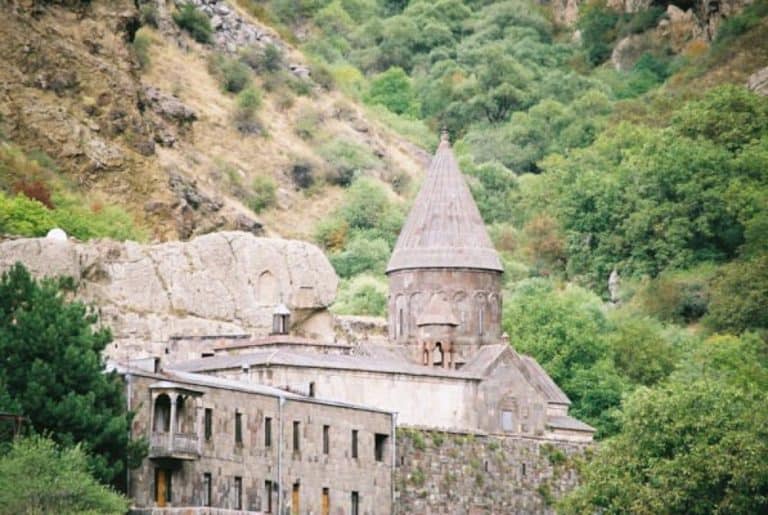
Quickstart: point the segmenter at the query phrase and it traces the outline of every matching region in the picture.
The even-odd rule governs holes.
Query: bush
[[[223,58],[219,67],[220,81],[225,91],[233,93],[237,93],[243,90],[250,85],[252,80],[251,73],[248,67],[239,61],[232,59]]]
[[[138,61],[141,69],[145,69],[149,67],[150,63],[149,50],[152,41],[149,35],[140,30],[135,35],[132,47]]]
[[[60,448],[51,440],[41,436],[15,439],[8,452],[0,458],[0,503],[3,513],[27,514],[50,513],[68,514],[83,513],[93,513],[119,515],[127,512],[130,504],[126,498],[109,488],[98,483],[90,473],[87,455],[80,446],[69,448]]]
[[[280,71],[283,66],[284,59],[281,49],[273,44],[269,44],[262,48],[251,46],[242,51],[240,57],[241,61],[257,72],[270,73],[274,73]]]
[[[370,272],[376,274],[383,273],[391,252],[388,242],[380,238],[372,239],[368,239],[364,237],[355,237],[346,245],[343,251],[331,255],[330,258],[331,263],[339,276],[343,278],[349,278],[364,272]]]
[[[394,67],[376,76],[372,79],[369,91],[365,98],[366,102],[370,104],[381,104],[391,111],[397,114],[416,114],[416,106],[414,102],[414,95],[410,79],[402,68]]]
[[[768,15],[768,1],[764,0],[758,0],[747,6],[739,13],[727,18],[721,23],[714,40],[714,46],[721,48],[725,47],[731,41],[759,24],[764,17]]]
[[[197,41],[201,43],[210,43],[212,37],[213,31],[210,20],[206,14],[196,9],[195,4],[187,3],[172,15],[174,22],[181,28],[185,30]]]
[[[257,111],[261,106],[262,100],[261,91],[251,85],[238,94],[236,101],[236,108],[234,117],[237,130],[244,134],[255,134],[260,133],[263,129],[256,116]]]
[[[249,207],[256,213],[258,213],[264,209],[273,206],[276,200],[276,191],[277,187],[275,181],[270,177],[257,176],[253,181],[251,185],[251,194],[248,201]]]
[[[735,261],[722,267],[720,275],[713,281],[709,311],[704,321],[707,326],[716,331],[739,333],[748,330],[768,330],[768,254],[764,254],[748,261]]]
[[[361,275],[351,279],[342,281],[336,301],[331,308],[336,314],[382,316],[386,315],[387,299],[387,286],[385,280],[368,275]]]
[[[315,180],[313,171],[314,167],[310,161],[301,159],[296,161],[291,165],[290,172],[290,176],[295,186],[300,189],[308,189],[314,184]]]
[[[294,125],[294,132],[301,138],[305,140],[310,140],[317,135],[318,127],[321,122],[321,117],[319,112],[313,108],[305,107],[298,112]]]
[[[156,5],[153,3],[146,3],[140,6],[139,13],[140,21],[142,25],[150,26],[156,28],[158,27],[159,15]]]
[[[611,54],[611,44],[616,36],[615,27],[620,18],[617,12],[607,7],[605,0],[595,0],[583,4],[577,24],[582,33],[582,44],[586,52],[588,61],[594,65],[598,65],[607,59]]]
[[[330,183],[342,186],[349,186],[353,181],[355,177],[379,164],[378,159],[366,148],[362,146],[351,142],[340,140],[335,140],[321,146],[318,150],[319,155],[329,163],[330,169],[327,178]]]

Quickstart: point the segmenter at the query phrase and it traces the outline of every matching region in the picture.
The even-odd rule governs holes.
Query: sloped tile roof
[[[424,268],[464,268],[503,271],[500,259],[489,237],[479,211],[464,179],[446,136],[444,135],[398,239],[387,268],[387,273],[403,269]]]

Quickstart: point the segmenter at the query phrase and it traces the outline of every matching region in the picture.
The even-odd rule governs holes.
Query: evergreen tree
[[[22,264],[18,263],[0,276],[0,410],[20,413],[27,417],[31,431],[49,434],[56,442],[67,447],[80,444],[89,455],[91,469],[96,477],[103,482],[118,482],[126,466],[135,466],[141,460],[145,444],[141,441],[131,441],[128,436],[132,414],[127,413],[121,380],[113,373],[105,373],[101,353],[111,339],[110,330],[97,326],[97,316],[81,303],[67,300],[65,293],[73,288],[72,280],[34,280]]]

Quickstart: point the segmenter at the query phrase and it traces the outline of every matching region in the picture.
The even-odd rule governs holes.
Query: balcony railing
[[[157,458],[197,459],[200,455],[199,450],[199,437],[195,434],[177,433],[153,432],[151,436],[150,445],[150,457]]]

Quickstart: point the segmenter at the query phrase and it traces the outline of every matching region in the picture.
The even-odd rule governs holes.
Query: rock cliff
[[[301,241],[261,238],[245,232],[219,232],[198,237],[190,241],[143,245],[132,242],[122,243],[104,240],[82,243],[41,238],[8,240],[0,243],[0,271],[20,260],[37,276],[71,276],[78,284],[77,296],[99,308],[103,322],[112,328],[115,341],[107,352],[114,358],[137,358],[165,352],[169,339],[175,336],[251,333],[265,335],[271,330],[272,313],[276,304],[282,301],[291,309],[295,333],[313,337],[332,336],[332,319],[326,309],[335,299],[338,279],[327,259],[317,247]]]

